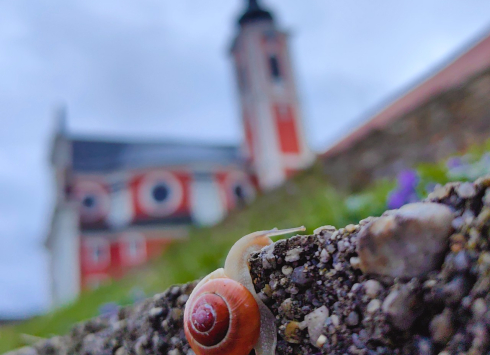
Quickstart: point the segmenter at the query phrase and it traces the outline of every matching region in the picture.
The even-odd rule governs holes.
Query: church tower
[[[311,165],[314,160],[314,155],[307,145],[291,62],[288,49],[288,34],[278,29],[271,13],[260,6],[257,0],[249,0],[245,11],[238,20],[239,30],[231,49],[236,71],[245,137],[246,154],[252,169],[256,175],[260,188],[266,190],[279,186],[292,174]]]

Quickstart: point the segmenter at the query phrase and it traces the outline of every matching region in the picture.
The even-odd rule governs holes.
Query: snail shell
[[[270,237],[305,230],[304,226],[290,229],[263,231],[252,233],[240,239],[230,250],[225,262],[225,267],[213,272],[200,281],[191,294],[185,308],[184,317],[184,328],[187,339],[194,352],[198,355],[222,354],[231,355],[248,355],[251,349],[255,349],[256,355],[271,355],[275,352],[277,332],[275,324],[275,318],[271,311],[260,299],[256,293],[251,277],[247,260],[250,254],[272,243]]]
[[[184,319],[185,332],[191,336],[187,336],[192,349],[198,348],[197,354],[216,354],[220,353],[233,355],[244,354],[249,354],[259,337],[260,325],[260,315],[259,308],[253,296],[243,285],[229,278],[217,278],[205,283],[194,297],[190,306],[191,311]]]

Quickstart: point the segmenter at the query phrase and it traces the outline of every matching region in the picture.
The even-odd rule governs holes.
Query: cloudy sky
[[[46,308],[48,298],[47,257],[41,246],[47,230],[52,202],[51,176],[48,164],[49,148],[54,129],[53,108],[66,102],[69,118],[68,127],[73,133],[193,139],[208,141],[235,142],[242,138],[231,65],[227,52],[236,27],[235,19],[243,7],[244,0],[40,0],[1,0],[0,6],[0,223],[0,317],[22,316]],[[316,150],[321,151],[387,98],[412,84],[451,55],[490,30],[490,2],[486,0],[370,0],[261,0],[265,5],[274,10],[278,23],[292,33],[292,52],[310,143]]]

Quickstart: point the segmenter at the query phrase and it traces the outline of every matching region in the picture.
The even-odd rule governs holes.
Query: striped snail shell
[[[186,314],[184,322],[186,334],[192,349],[200,349],[195,354],[218,354],[218,350],[224,354],[243,354],[248,355],[259,338],[260,324],[260,313],[259,308],[253,296],[243,285],[229,278],[216,278],[205,283],[194,296],[190,305],[191,312]]]
[[[184,319],[184,328],[187,340],[194,352],[198,355],[222,354],[231,355],[248,355],[253,348],[257,355],[271,355],[275,353],[277,331],[275,324],[275,318],[268,307],[261,301],[255,291],[252,281],[247,260],[250,254],[272,243],[270,237],[305,230],[304,226],[285,230],[276,230],[255,232],[240,239],[230,250],[225,262],[225,267],[213,272],[200,281],[191,294],[185,306]]]

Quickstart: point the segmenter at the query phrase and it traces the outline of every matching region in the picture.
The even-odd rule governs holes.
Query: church
[[[52,304],[58,306],[75,299],[82,290],[91,289],[122,276],[130,269],[160,255],[170,242],[185,238],[190,225],[203,226],[212,225],[223,219],[229,211],[252,201],[258,193],[276,188],[296,172],[306,168],[314,162],[316,156],[307,146],[288,45],[288,34],[277,26],[272,13],[260,5],[257,0],[249,0],[238,21],[236,34],[231,45],[230,56],[234,64],[239,95],[240,113],[245,141],[238,145],[201,144],[182,141],[149,141],[136,138],[123,140],[113,137],[82,136],[66,130],[64,111],[58,113],[58,127],[53,139],[50,159],[56,186],[56,199],[46,244],[50,254],[50,273]]]

